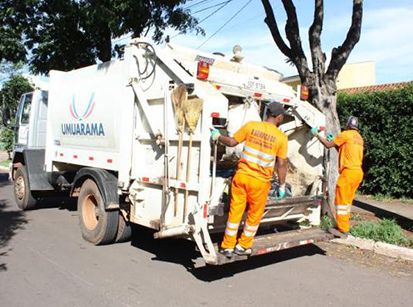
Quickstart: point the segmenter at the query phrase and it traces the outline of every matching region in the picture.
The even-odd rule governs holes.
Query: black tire
[[[18,207],[22,210],[26,210],[33,209],[37,202],[36,198],[33,195],[30,189],[30,185],[29,183],[27,171],[25,166],[21,166],[16,170],[14,178],[14,194],[16,203]]]
[[[85,240],[97,245],[109,244],[114,242],[118,228],[118,211],[106,211],[103,199],[98,187],[94,181],[90,179],[84,181],[81,187],[78,199],[78,210],[79,220],[82,236]]]
[[[119,211],[119,218],[117,235],[116,236],[115,243],[119,243],[126,242],[130,240],[132,235],[132,228],[129,222],[126,221],[123,215]]]

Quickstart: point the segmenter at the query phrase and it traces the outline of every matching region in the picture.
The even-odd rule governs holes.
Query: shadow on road
[[[27,222],[25,217],[24,212],[15,210],[12,203],[5,199],[0,199],[0,272],[7,270],[7,264],[2,262],[2,258],[8,256],[8,252],[12,249],[7,249],[8,244],[12,237],[17,233],[19,229],[22,229]],[[7,174],[3,173],[0,173],[0,187],[8,185],[7,178]]]
[[[1,171],[0,174],[0,188],[11,184],[11,183],[8,179],[8,173],[4,172],[6,171]]]
[[[307,246],[302,246],[271,253],[265,255],[252,257],[245,261],[236,262],[221,266],[207,266],[190,270],[189,271],[198,279],[203,281],[210,282],[225,278],[231,277],[239,273],[274,264],[306,256],[321,255],[325,255],[325,251],[314,245],[305,245]]]
[[[133,226],[132,246],[133,246],[155,255],[151,260],[169,262],[184,266],[193,276],[202,281],[210,282],[236,275],[238,273],[243,272],[289,260],[305,256],[320,255],[325,255],[325,251],[314,245],[307,245],[280,251],[260,256],[253,257],[247,260],[220,266],[210,266],[210,265],[199,267],[195,266],[203,261],[199,252],[196,251],[195,243],[184,239],[170,239],[154,240],[153,235],[154,231],[140,226]]]

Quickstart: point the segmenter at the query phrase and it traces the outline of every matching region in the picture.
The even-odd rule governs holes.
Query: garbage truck
[[[311,126],[325,127],[325,116],[297,94],[291,87],[280,82],[280,75],[277,71],[245,62],[237,51],[232,58],[219,53],[213,54],[169,44],[163,47],[154,46],[142,39],[134,39],[125,46],[123,58],[66,72],[51,70],[47,89],[38,89],[21,97],[16,119],[16,134],[14,154],[10,170],[17,206],[23,210],[35,208],[39,201],[58,194],[76,198],[82,238],[96,245],[127,241],[131,236],[131,226],[135,224],[154,229],[154,239],[183,238],[194,241],[206,264],[217,265],[248,258],[236,255],[229,259],[219,253],[217,240],[224,231],[229,209],[231,179],[242,147],[231,149],[210,141],[210,128],[217,128],[224,134],[231,135],[249,120],[265,119],[267,103],[277,101],[283,104],[287,113],[280,129],[288,135],[288,151],[287,198],[278,201],[273,197],[277,190],[277,179],[272,180],[272,188],[255,241],[252,256],[259,255],[330,238],[329,234],[319,228],[322,204],[325,198],[325,177],[323,171],[324,149],[310,133]]]

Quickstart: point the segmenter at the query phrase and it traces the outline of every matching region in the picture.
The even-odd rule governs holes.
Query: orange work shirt
[[[342,132],[336,137],[334,138],[333,143],[339,147],[339,172],[345,169],[361,169],[362,165],[364,145],[364,141],[360,134],[357,130],[350,129]]]
[[[268,181],[272,178],[275,161],[275,156],[286,160],[287,156],[288,140],[286,135],[273,124],[266,122],[257,122],[253,121],[247,123],[234,134],[234,138],[238,143],[245,142],[243,151],[238,166],[237,172],[249,175],[263,181]]]

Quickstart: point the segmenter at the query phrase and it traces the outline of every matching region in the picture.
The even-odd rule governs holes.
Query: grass
[[[382,194],[377,194],[373,196],[373,199],[379,201],[390,201],[394,199],[391,196]]]
[[[367,239],[371,239],[375,241],[379,241],[400,246],[413,247],[413,240],[408,239],[403,232],[401,227],[393,220],[385,219],[376,222],[372,221],[362,221],[357,224],[351,228],[350,232],[353,236]]]
[[[360,222],[358,221],[363,221],[363,217],[358,214],[352,214],[350,220]]]
[[[333,223],[331,219],[331,218],[326,215],[322,217],[320,223],[320,228],[324,230],[328,230],[328,229],[333,227]]]
[[[402,197],[400,200],[402,203],[413,205],[413,199],[411,198]]]
[[[0,166],[7,167],[8,169],[9,165],[9,162],[10,164],[11,160],[5,160],[0,162]]]

